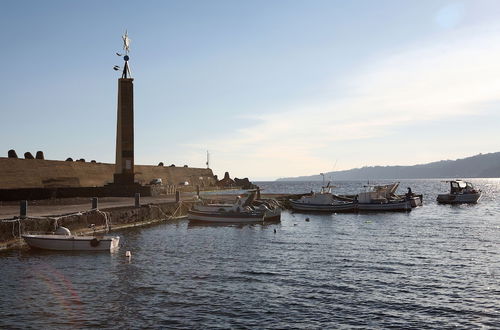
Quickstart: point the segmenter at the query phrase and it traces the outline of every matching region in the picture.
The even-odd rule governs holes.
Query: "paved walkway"
[[[87,211],[91,209],[91,198],[72,198],[70,199],[31,201],[28,202],[28,216],[32,216],[34,217],[60,215],[79,212],[83,211]],[[133,206],[135,203],[135,199],[126,197],[106,197],[102,198],[99,198],[98,205],[99,209],[103,209],[120,207]],[[19,202],[0,202],[0,219],[11,219],[19,215],[20,209]],[[141,197],[141,204],[148,204],[152,203],[156,204],[160,203],[171,202],[175,200],[175,198],[171,196],[163,196],[161,197]],[[187,200],[193,197],[188,195],[183,195],[181,199]]]
[[[91,198],[69,198],[67,199],[47,200],[29,201],[27,214],[32,217],[53,216],[68,214],[91,210]],[[127,197],[101,197],[98,201],[98,208],[102,209],[133,206],[136,199]],[[20,207],[19,202],[0,202],[0,219],[11,219],[20,215]],[[222,200],[233,200],[237,194],[233,191],[228,191],[224,193],[201,193],[203,198]],[[175,201],[175,197],[171,195],[167,196],[153,197],[141,197],[141,204],[156,204]],[[187,192],[181,194],[181,200],[192,200],[195,194],[194,192]],[[274,198],[286,195],[287,194],[263,194],[263,197],[272,197]]]

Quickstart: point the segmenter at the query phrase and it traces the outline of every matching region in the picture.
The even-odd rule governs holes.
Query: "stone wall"
[[[61,161],[34,159],[21,159],[0,157],[0,189],[45,188],[80,187],[95,187],[102,186],[112,182],[115,169],[114,164],[83,162]],[[135,179],[138,183],[147,184],[153,179],[161,178],[164,184],[176,185],[187,182],[192,186],[198,185],[204,187],[214,185],[215,181],[212,170],[200,168],[174,167],[168,167],[144,165],[135,165]]]

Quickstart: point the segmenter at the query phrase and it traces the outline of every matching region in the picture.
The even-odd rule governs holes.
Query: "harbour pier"
[[[78,235],[91,234],[95,232],[106,232],[131,227],[138,227],[158,223],[177,220],[186,217],[188,210],[194,202],[195,192],[179,192],[178,194],[158,197],[140,197],[139,201],[133,197],[106,197],[97,199],[81,198],[28,201],[24,211],[20,201],[1,202],[0,209],[0,250],[26,248],[27,246],[20,236],[24,233],[35,232],[52,232],[62,225]],[[286,194],[263,194],[263,197],[274,198],[286,205],[286,201],[293,196]],[[234,200],[238,194],[226,193],[224,194],[214,194],[206,198]]]

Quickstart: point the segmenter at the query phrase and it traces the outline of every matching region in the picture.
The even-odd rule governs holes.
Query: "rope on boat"
[[[12,236],[17,238],[21,238],[22,231],[21,228],[21,220],[53,220],[54,230],[56,230],[60,226],[59,221],[62,219],[75,216],[80,216],[93,213],[95,212],[102,215],[104,217],[105,223],[106,232],[109,232],[110,228],[110,215],[106,212],[101,211],[96,209],[92,210],[61,215],[62,216],[45,216],[41,217],[29,216],[23,218],[19,217],[15,217],[12,219],[1,219],[0,222],[5,223],[13,223]],[[18,235],[15,235],[15,225],[16,221],[18,224]]]
[[[110,230],[111,217],[109,212],[105,212],[97,209],[93,211],[95,211],[99,214],[103,216],[105,221],[105,225],[106,231],[104,232],[108,233]]]
[[[183,202],[184,201],[179,201],[176,210],[170,215],[169,215],[162,210],[159,206],[152,204],[148,205],[152,208],[157,208],[160,212],[166,219],[167,220],[171,220],[177,217],[178,212],[182,210]]]
[[[21,218],[15,218],[13,219],[4,219],[0,220],[0,222],[5,223],[12,223],[12,237],[21,239]],[[18,234],[17,236],[15,232],[16,224],[17,222],[18,228]]]

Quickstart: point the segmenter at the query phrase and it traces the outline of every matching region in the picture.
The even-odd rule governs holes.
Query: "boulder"
[[[17,154],[14,149],[12,149],[8,151],[8,158],[18,158]]]
[[[241,179],[235,178],[234,177],[234,181],[236,185],[236,186],[240,187],[243,189],[257,189],[258,187],[250,182],[248,178]]]
[[[216,185],[222,187],[231,187],[235,186],[235,182],[231,179],[228,172],[225,172],[224,178],[217,182]]]
[[[163,161],[162,163],[161,161],[158,165],[159,167],[163,167],[164,165]]]
[[[24,154],[24,158],[27,159],[34,159],[33,155],[29,152],[25,152]]]
[[[35,158],[38,159],[44,160],[44,153],[41,151],[37,151]]]
[[[67,161],[71,161],[72,163],[73,159],[70,157],[69,157],[65,160]]]

